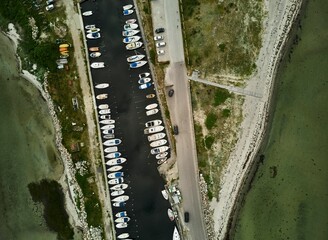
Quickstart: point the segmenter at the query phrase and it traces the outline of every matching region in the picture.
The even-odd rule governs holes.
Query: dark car
[[[184,220],[185,222],[189,222],[189,217],[190,219],[189,212],[184,212]]]
[[[179,130],[177,125],[174,125],[173,127],[173,131],[174,135],[178,135],[179,134]]]
[[[170,89],[168,92],[168,96],[171,97],[174,95],[174,89]]]
[[[159,34],[157,33],[161,33],[165,32],[165,29],[163,28],[158,28],[155,30],[155,33]]]

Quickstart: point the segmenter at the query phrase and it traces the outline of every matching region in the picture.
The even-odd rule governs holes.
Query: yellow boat
[[[68,44],[61,44],[60,43],[59,48],[66,48],[71,46]]]
[[[60,53],[62,51],[68,51],[68,48],[59,48]]]

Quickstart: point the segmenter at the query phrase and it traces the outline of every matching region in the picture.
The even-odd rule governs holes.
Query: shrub
[[[212,136],[207,136],[205,139],[205,147],[208,149],[210,149],[213,144],[215,140],[216,139]]]
[[[208,130],[212,129],[215,124],[217,120],[217,115],[214,113],[209,113],[206,118],[205,123],[206,126]]]
[[[223,89],[217,89],[215,95],[214,102],[214,106],[218,106],[223,103],[224,103],[227,98],[231,97],[231,95],[227,90]]]
[[[226,118],[230,116],[231,112],[229,109],[223,109],[222,112],[222,117],[225,117]]]

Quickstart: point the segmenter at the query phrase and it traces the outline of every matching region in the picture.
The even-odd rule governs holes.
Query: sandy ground
[[[216,239],[224,239],[226,232],[229,218],[240,187],[245,176],[247,170],[254,158],[262,140],[267,118],[274,80],[281,53],[282,48],[286,40],[293,21],[296,17],[300,7],[302,0],[265,0],[265,8],[268,13],[264,25],[263,42],[257,63],[258,70],[251,78],[248,82],[246,89],[252,91],[262,94],[262,99],[246,96],[243,108],[244,119],[242,123],[237,144],[229,159],[227,167],[223,172],[221,183],[221,190],[219,195],[219,199],[214,199],[211,203],[211,208],[214,212],[213,217]]]

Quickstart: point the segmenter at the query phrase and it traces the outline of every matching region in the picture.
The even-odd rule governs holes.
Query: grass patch
[[[215,140],[216,139],[212,136],[206,136],[205,141],[205,146],[207,149],[211,149],[212,146]]]
[[[222,117],[226,118],[230,116],[231,115],[231,111],[228,109],[224,109],[220,112],[222,113]]]
[[[217,88],[215,92],[214,102],[214,106],[218,106],[222,104],[230,97],[231,97],[231,95],[227,90],[223,89]]]
[[[212,112],[208,114],[205,121],[205,125],[208,130],[211,130],[215,125],[218,118],[216,114]]]

